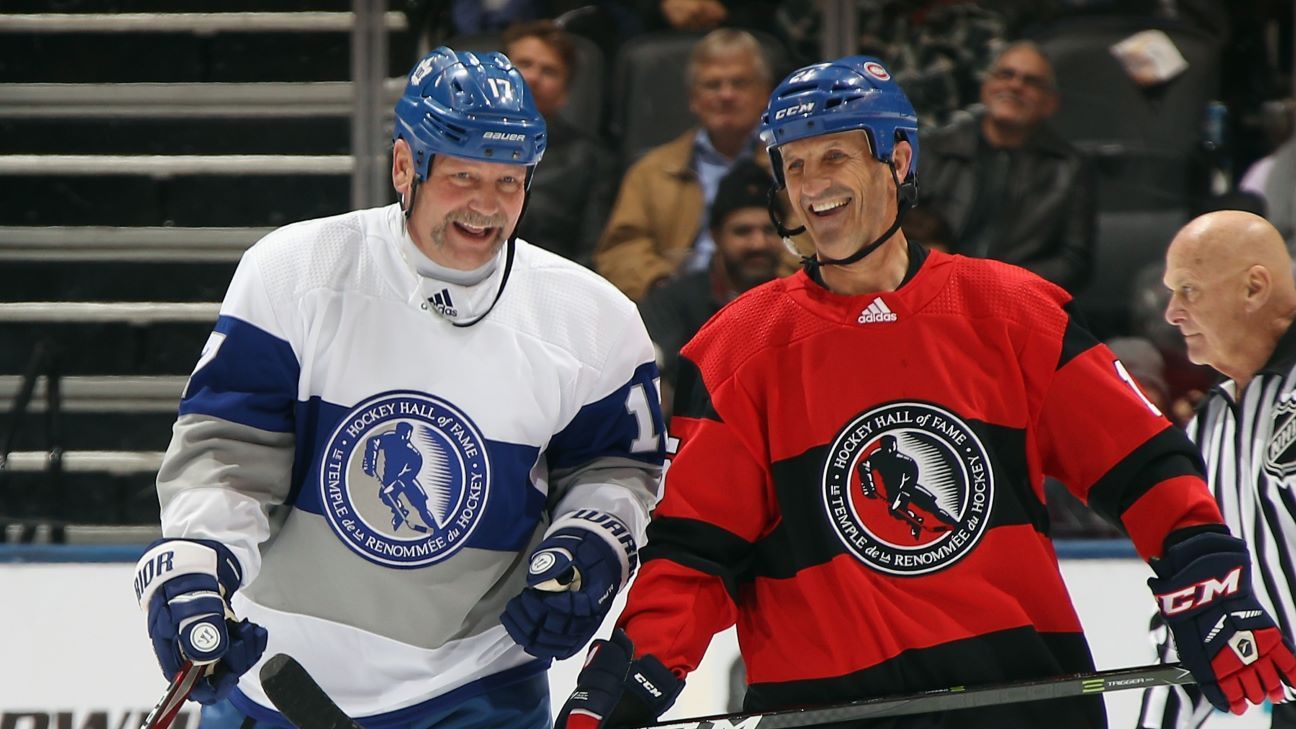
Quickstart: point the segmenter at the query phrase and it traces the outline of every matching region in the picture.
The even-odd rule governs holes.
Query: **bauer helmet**
[[[412,150],[417,180],[425,181],[433,156],[440,154],[481,161],[524,165],[528,167],[527,184],[546,147],[546,125],[521,74],[503,54],[493,52],[479,54],[455,51],[444,46],[431,51],[411,71],[403,94],[396,105],[393,141],[404,138]]]

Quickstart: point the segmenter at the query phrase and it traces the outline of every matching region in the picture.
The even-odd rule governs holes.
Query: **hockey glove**
[[[555,729],[610,729],[616,727],[636,727],[654,723],[673,703],[685,684],[655,657],[649,654],[633,660],[633,644],[623,630],[616,628],[609,641],[597,640],[592,645],[583,668],[578,676],[575,690],[560,711],[555,723]]]
[[[242,572],[237,560],[223,544],[206,540],[164,539],[153,543],[138,563],[134,585],[137,599],[147,615],[149,635],[162,670],[168,681],[177,674],[185,660],[210,667],[189,695],[191,699],[206,705],[224,699],[234,687],[240,676],[255,664],[265,650],[267,635],[262,627],[246,620],[236,623],[228,601],[241,583]]]
[[[512,638],[530,654],[543,658],[566,658],[575,654],[593,637],[610,608],[617,592],[628,579],[636,559],[633,545],[623,524],[608,516],[586,512],[585,520],[592,526],[568,526],[557,529],[539,544],[531,557],[526,588],[506,605],[500,620]]]
[[[1181,663],[1191,671],[1204,695],[1216,708],[1242,714],[1249,703],[1260,704],[1267,698],[1277,701],[1283,697],[1283,684],[1296,686],[1296,661],[1292,648],[1252,593],[1249,555],[1244,542],[1227,534],[1210,532],[1194,535],[1167,548],[1164,557],[1150,563],[1157,576],[1148,580],[1162,614],[1174,637]]]

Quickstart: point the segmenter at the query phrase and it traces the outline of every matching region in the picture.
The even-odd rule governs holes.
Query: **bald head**
[[[1291,269],[1292,261],[1281,234],[1264,218],[1248,212],[1233,210],[1225,210],[1208,213],[1195,218],[1182,228],[1171,243],[1168,258],[1179,252],[1199,264],[1220,271],[1257,265],[1265,267],[1272,275],[1276,284],[1285,284],[1287,288],[1296,290]]]
[[[1243,384],[1263,365],[1296,313],[1296,281],[1293,277],[1292,260],[1278,231],[1266,219],[1247,212],[1229,210],[1209,213],[1192,220],[1178,232],[1167,249],[1165,283],[1172,293],[1165,317],[1183,333],[1190,361],[1209,365]]]

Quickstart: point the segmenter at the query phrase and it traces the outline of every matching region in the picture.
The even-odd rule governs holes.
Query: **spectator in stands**
[[[531,187],[531,201],[521,223],[520,236],[528,241],[588,266],[610,206],[614,183],[614,158],[599,140],[562,118],[558,113],[567,102],[570,82],[577,63],[576,47],[566,32],[553,21],[541,20],[513,26],[503,36],[504,51],[523,75],[548,126],[549,144],[545,154],[545,165],[537,167]]]
[[[651,150],[628,170],[594,257],[596,269],[635,301],[641,300],[649,290],[679,273],[706,270],[715,246],[705,214],[721,179],[739,160],[752,159],[757,140],[756,129],[772,84],[771,71],[758,41],[745,31],[722,27],[703,37],[693,50],[686,73],[690,107],[700,124],[672,141]],[[764,153],[754,158],[767,166]]]
[[[790,272],[793,263],[770,219],[766,204],[772,178],[766,170],[752,160],[742,160],[720,182],[709,212],[709,228],[716,245],[716,253],[706,269],[685,274],[649,292],[639,307],[651,338],[661,351],[660,365],[663,385],[673,385],[680,349],[713,314],[744,291],[773,279],[781,273]],[[663,396],[663,404],[669,403],[671,398]]]
[[[1096,222],[1096,177],[1086,157],[1045,125],[1059,103],[1051,66],[1035,43],[1013,42],[998,56],[980,87],[984,111],[969,115],[924,138],[919,173],[923,192],[922,203],[942,215],[954,230],[957,253],[997,259],[1022,266],[1075,293],[1089,280],[1093,265]]]

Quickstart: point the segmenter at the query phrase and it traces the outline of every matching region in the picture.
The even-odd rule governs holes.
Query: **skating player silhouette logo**
[[[392,567],[417,567],[442,561],[460,550],[481,521],[489,499],[490,463],[485,443],[474,423],[450,403],[422,393],[399,392],[382,394],[357,405],[343,417],[326,446],[320,465],[320,496],[330,524],[344,544],[368,560]]]
[[[937,571],[958,562],[974,548],[986,530],[993,501],[994,481],[987,453],[975,431],[953,412],[929,403],[899,402],[882,405],[853,418],[838,434],[829,450],[823,473],[822,495],[826,518],[849,552],[873,569],[896,575],[919,575]]]
[[[919,467],[916,461],[899,450],[897,438],[893,435],[883,435],[880,440],[880,448],[861,460],[858,467],[862,492],[865,498],[886,500],[891,515],[907,524],[915,541],[919,540],[922,531],[946,532],[959,525],[957,519],[941,506],[936,495],[919,483]],[[927,523],[926,518],[914,510],[913,506],[919,507],[937,520],[936,524]]]
[[[417,478],[424,465],[424,459],[418,448],[410,441],[415,428],[410,422],[399,422],[393,430],[368,438],[362,467],[364,472],[378,481],[380,499],[392,510],[392,528],[397,531],[404,525],[417,532],[427,533],[430,526],[437,522],[428,509],[428,495]],[[410,508],[415,510],[420,521],[410,522]]]

